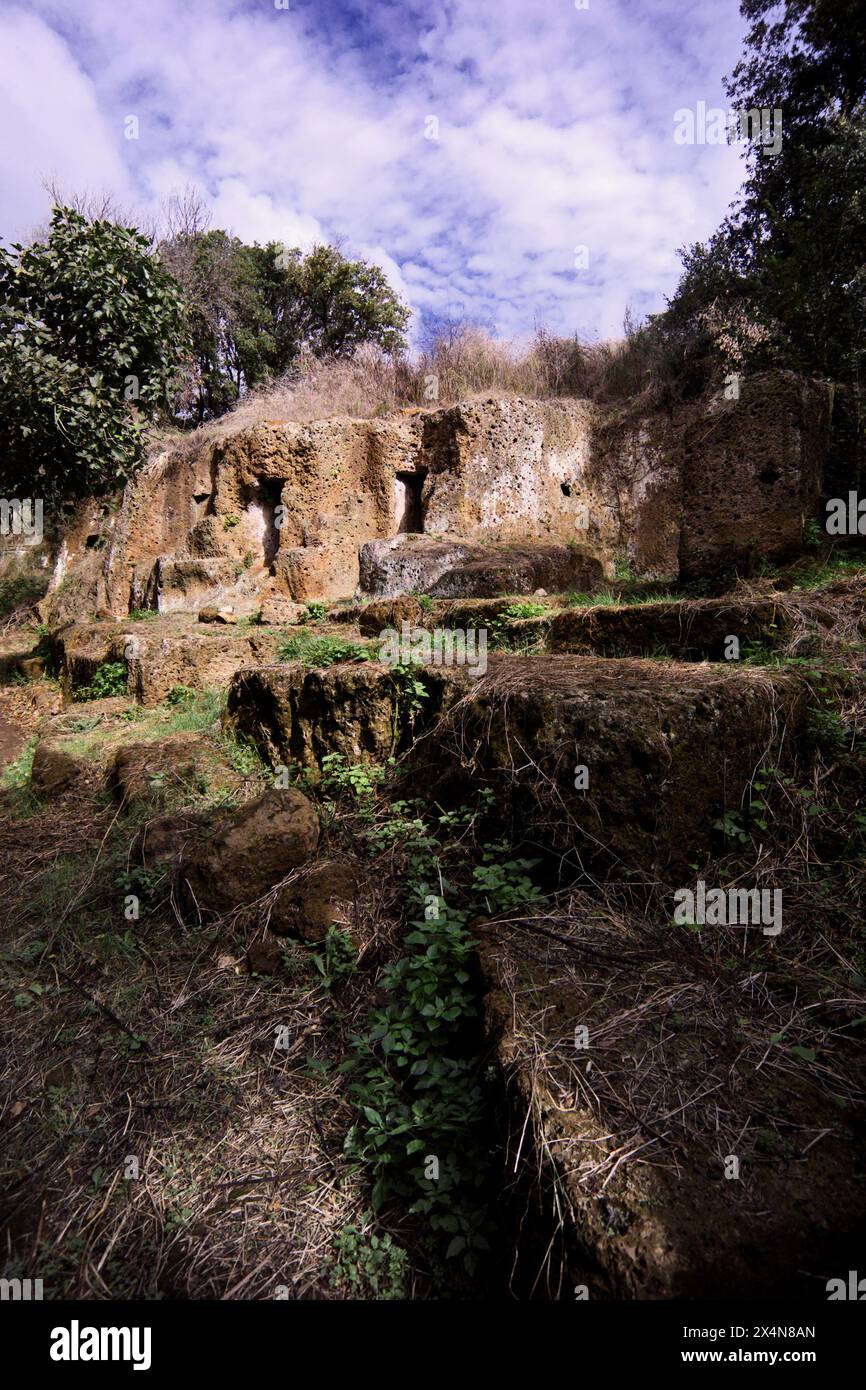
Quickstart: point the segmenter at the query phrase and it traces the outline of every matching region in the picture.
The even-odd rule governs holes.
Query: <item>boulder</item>
[[[18,670],[25,679],[30,680],[36,680],[41,678],[46,672],[46,659],[40,656],[35,657],[28,657],[20,659],[18,663]]]
[[[262,625],[271,626],[290,626],[300,624],[306,612],[306,604],[295,602],[283,596],[271,594],[263,598],[260,608],[260,621]]]
[[[357,880],[353,866],[343,861],[323,861],[316,864],[299,878],[282,888],[274,901],[269,920],[270,931],[278,935],[293,935],[309,942],[322,941],[331,925],[347,929],[352,923]]]
[[[290,788],[283,790],[270,789],[254,800],[232,812],[219,823],[215,835],[186,842],[179,874],[188,895],[200,909],[222,914],[258,899],[311,856],[318,844],[319,824],[314,806],[299,790]]]
[[[402,622],[406,621],[415,626],[423,625],[426,611],[416,597],[405,595],[394,599],[374,601],[363,608],[360,612],[358,622],[359,629],[362,635],[376,637],[385,629],[391,628],[400,631]]]
[[[262,975],[273,975],[280,969],[284,947],[276,940],[267,938],[252,943],[248,948],[245,955],[245,962],[248,972]]]
[[[134,839],[131,853],[132,863],[140,863],[148,870],[165,870],[182,856],[188,842],[201,836],[205,831],[207,822],[204,813],[188,814],[168,814],[156,817],[143,826]]]
[[[198,615],[198,621],[202,623],[216,623],[229,625],[237,623],[237,618],[232,608],[226,607],[207,606],[200,609]]]
[[[477,541],[421,535],[401,535],[389,540],[367,542],[360,550],[360,591],[387,598],[414,591],[441,598],[494,597],[501,594],[532,594],[540,587],[557,592],[573,589],[587,591],[598,587],[605,577],[602,563],[595,555],[575,544],[531,542],[486,545]]]
[[[216,743],[206,734],[188,731],[157,742],[129,744],[117,750],[108,778],[109,784],[122,804],[140,803],[154,805],[161,804],[171,797],[172,792],[188,795],[193,787],[201,791],[240,786],[242,779],[233,769]]]

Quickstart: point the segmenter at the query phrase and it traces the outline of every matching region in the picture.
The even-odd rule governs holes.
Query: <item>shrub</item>
[[[90,684],[76,688],[73,692],[74,701],[81,702],[125,694],[127,690],[127,674],[125,662],[107,662],[97,667]]]
[[[70,208],[56,207],[47,240],[25,247],[0,248],[0,486],[7,496],[74,497],[107,491],[122,484],[141,458],[141,428],[165,403],[169,381],[184,353],[180,289],[150,253],[149,240],[131,229],[105,221],[90,222]]]

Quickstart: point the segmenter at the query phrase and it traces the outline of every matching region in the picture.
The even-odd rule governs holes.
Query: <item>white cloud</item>
[[[737,0],[660,0],[638,13],[626,0],[603,0],[580,12],[566,0],[542,6],[531,0],[460,0],[435,8],[414,0],[370,0],[350,9],[297,0],[288,11],[230,0],[125,0],[78,0],[72,18],[65,0],[33,0],[43,20],[12,10],[12,27],[26,36],[29,87],[0,56],[0,79],[27,111],[9,168],[1,229],[38,220],[38,174],[55,170],[66,186],[112,183],[125,199],[131,187],[144,205],[191,181],[200,185],[212,202],[215,222],[248,239],[296,242],[341,238],[347,251],[374,259],[417,310],[442,311],[462,301],[468,316],[497,325],[510,336],[526,335],[538,320],[559,331],[618,333],[627,303],[657,308],[677,279],[676,247],[710,234],[736,190],[741,173],[737,150],[675,145],[672,113],[681,106],[724,104],[720,78],[739,56],[741,29]],[[139,141],[118,138],[124,113],[140,117]],[[425,118],[433,113],[441,123],[439,141],[424,139]],[[590,247],[590,269],[575,271],[574,246]]]
[[[0,146],[0,234],[8,241],[24,238],[47,216],[50,200],[42,185],[42,179],[54,179],[68,189],[112,190],[122,202],[130,196],[129,182],[121,154],[122,126],[110,131],[100,110],[94,84],[75,62],[62,40],[39,18],[15,7],[0,13],[0,126],[4,133]]]

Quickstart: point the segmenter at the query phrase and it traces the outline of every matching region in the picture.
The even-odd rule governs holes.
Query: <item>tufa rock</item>
[[[317,813],[308,798],[294,788],[283,790],[269,790],[224,818],[211,838],[201,838],[185,846],[180,872],[187,891],[199,908],[222,914],[256,900],[311,856],[318,844],[319,828]]]
[[[340,861],[326,861],[315,866],[301,878],[280,890],[272,907],[269,924],[271,932],[279,936],[292,935],[309,942],[323,941],[329,926],[348,928],[353,920],[353,910],[357,884],[356,873],[351,865]]]
[[[198,617],[199,622],[206,623],[235,624],[237,619],[233,609],[225,607],[221,608],[211,606],[207,606],[199,610]]]

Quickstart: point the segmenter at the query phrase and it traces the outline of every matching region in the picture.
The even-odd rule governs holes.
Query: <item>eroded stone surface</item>
[[[856,1135],[821,1077],[830,1057],[814,1068],[783,1054],[771,1057],[768,1036],[780,1016],[792,1021],[791,994],[777,958],[773,980],[735,962],[717,969],[685,930],[605,908],[587,894],[576,894],[542,920],[478,926],[488,1035],[509,1082],[515,1115],[528,1117],[527,1130],[516,1124],[507,1168],[540,1194],[555,1175],[558,1211],[539,1210],[537,1218],[559,1247],[548,1268],[554,1271],[550,1297],[585,1282],[589,1298],[823,1297],[827,1273],[848,1269],[847,1254],[866,1231],[866,1187],[859,1173]],[[792,1046],[804,1025],[813,1037],[816,1017],[807,1013],[788,1041]],[[863,1068],[850,1048],[836,1066]]]
[[[736,810],[755,770],[767,754],[779,765],[792,756],[805,724],[807,698],[805,682],[796,674],[676,663],[563,656],[491,656],[486,676],[475,676],[466,668],[419,667],[417,676],[428,692],[419,709],[408,711],[390,668],[372,662],[310,671],[298,663],[240,671],[230,685],[226,716],[234,731],[254,743],[272,763],[294,763],[316,771],[326,753],[340,753],[350,761],[378,760],[402,752],[414,782],[426,792],[461,800],[468,778],[495,789],[505,827],[549,852],[565,855],[572,873],[587,867],[620,877],[683,867],[697,850],[708,845],[713,824],[727,810]],[[575,787],[576,767],[587,769],[589,784],[584,791]]]
[[[829,387],[778,371],[747,378],[736,401],[716,395],[660,412],[636,405],[606,409],[582,400],[479,400],[377,420],[335,419],[304,424],[268,420],[235,434],[213,431],[154,461],[128,485],[120,507],[103,520],[85,503],[67,528],[42,613],[51,623],[103,608],[117,617],[142,606],[176,609],[230,603],[240,615],[276,597],[292,601],[349,597],[358,586],[360,547],[413,532],[471,543],[577,545],[611,576],[617,552],[627,552],[636,573],[668,579],[794,550],[816,501],[829,437]]]
[[[444,540],[425,536],[405,536],[394,539],[366,543],[360,550],[360,583],[364,593],[385,597],[417,592],[440,598],[487,597],[534,594],[542,584],[558,592],[571,589],[589,591],[598,587],[605,575],[601,561],[578,546],[516,543],[482,545],[459,539]]]

